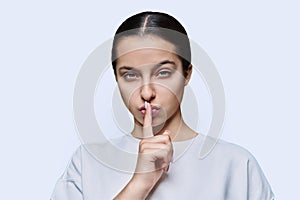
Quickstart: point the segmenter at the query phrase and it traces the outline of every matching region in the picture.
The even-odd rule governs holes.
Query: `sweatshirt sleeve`
[[[65,171],[59,179],[56,184],[53,192],[51,196],[50,200],[83,200],[82,188],[81,169],[81,148],[83,147],[79,147],[73,155]]]
[[[255,158],[251,156],[248,161],[247,166],[248,186],[248,199],[251,200],[275,200],[275,198],[270,186],[263,172]]]

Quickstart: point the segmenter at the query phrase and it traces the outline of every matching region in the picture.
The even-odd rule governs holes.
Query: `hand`
[[[139,182],[148,186],[152,188],[158,180],[159,180],[163,173],[168,171],[169,165],[172,159],[173,154],[173,150],[169,131],[165,131],[162,135],[158,135],[154,136],[152,128],[152,116],[151,105],[147,102],[145,102],[145,106],[146,110],[144,118],[143,129],[143,138],[140,142],[139,147],[139,152],[137,164],[134,178],[139,179]]]
[[[132,178],[119,194],[114,198],[115,200],[122,199],[146,199],[148,195],[158,181],[161,177],[163,173],[168,171],[169,165],[172,159],[173,153],[173,149],[170,136],[168,131],[165,131],[162,135],[158,135],[154,136],[152,129],[152,116],[151,105],[147,102],[145,102],[145,106],[146,110],[144,118],[143,131],[143,137],[145,138],[140,141],[138,158],[136,167],[135,172]]]

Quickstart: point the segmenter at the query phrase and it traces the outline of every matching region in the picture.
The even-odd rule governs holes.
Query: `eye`
[[[159,77],[163,78],[171,76],[172,72],[168,70],[162,70],[157,73],[157,77]]]
[[[134,80],[138,78],[138,74],[131,72],[127,72],[123,74],[122,77],[126,80],[131,81],[129,80]]]

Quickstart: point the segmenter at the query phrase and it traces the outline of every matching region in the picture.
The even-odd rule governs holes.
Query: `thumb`
[[[169,135],[170,137],[170,132],[171,134],[170,130],[165,130],[163,133],[163,135]]]

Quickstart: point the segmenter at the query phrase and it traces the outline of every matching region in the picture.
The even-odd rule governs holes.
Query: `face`
[[[132,36],[121,39],[117,47],[117,52],[118,58],[116,68],[117,81],[121,95],[125,104],[134,117],[136,125],[142,126],[145,112],[144,106],[144,102],[147,101],[152,105],[152,116],[153,126],[157,126],[163,124],[173,116],[180,113],[180,103],[182,99],[184,88],[188,81],[183,75],[181,59],[175,54],[175,46],[172,44],[158,37],[150,36],[139,37],[137,36]]]

